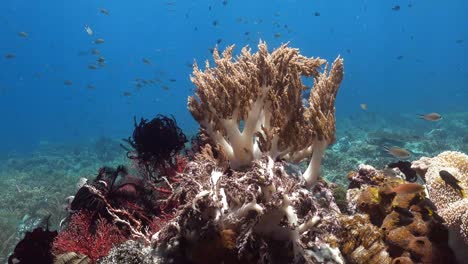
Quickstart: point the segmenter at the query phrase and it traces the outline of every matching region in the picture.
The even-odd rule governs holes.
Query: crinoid
[[[125,140],[132,148],[121,145],[127,150],[127,157],[136,161],[144,169],[146,176],[154,180],[160,180],[162,175],[168,174],[176,164],[176,155],[184,148],[187,138],[178,126],[174,117],[170,117],[158,115],[150,121],[146,119],[142,118],[137,125],[136,117],[134,121],[135,128],[132,136]]]

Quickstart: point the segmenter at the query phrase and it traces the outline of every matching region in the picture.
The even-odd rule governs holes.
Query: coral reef
[[[377,170],[370,166],[361,165],[358,171],[348,175],[351,181],[348,193],[350,211],[358,213],[365,213],[369,218],[369,222],[376,227],[381,236],[371,240],[382,242],[390,258],[405,258],[397,261],[409,263],[455,263],[455,257],[448,245],[448,230],[444,225],[443,220],[437,213],[435,205],[425,196],[424,186],[414,183],[408,183],[403,179],[384,175],[383,171]],[[351,256],[346,255],[349,259]]]
[[[343,263],[338,250],[327,242],[336,240],[332,235],[339,227],[337,217],[340,213],[334,201],[332,191],[321,181],[311,190],[305,188],[303,179],[286,174],[282,162],[275,162],[270,158],[265,156],[254,161],[251,169],[244,172],[238,171],[221,171],[214,162],[201,158],[189,163],[181,177],[180,185],[168,201],[175,199],[180,206],[173,219],[151,238],[155,248],[155,258],[162,262],[189,263],[218,263],[222,260],[226,263],[321,263],[327,261],[334,263]]]

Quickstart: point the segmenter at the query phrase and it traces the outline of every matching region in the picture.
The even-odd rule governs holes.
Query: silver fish
[[[402,148],[397,147],[393,147],[387,148],[389,147],[384,147],[384,148],[387,152],[388,153],[393,156],[400,159],[406,159],[410,157],[411,157],[411,153],[407,150]]]

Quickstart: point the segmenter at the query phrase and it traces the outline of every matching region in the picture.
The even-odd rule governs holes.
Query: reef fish
[[[99,9],[102,14],[109,15],[109,11],[108,10],[104,8],[101,8]]]
[[[407,183],[405,184],[401,184],[393,188],[392,191],[398,194],[407,194],[418,193],[424,191],[424,186],[421,185],[416,183]]]
[[[411,155],[411,153],[405,149],[397,147],[393,147],[387,148],[389,147],[384,147],[385,150],[391,155],[397,158],[402,159],[406,159],[410,157]]]
[[[462,197],[465,198],[466,196],[466,195],[462,187],[459,185],[460,181],[455,178],[452,174],[447,171],[443,170],[442,169],[439,173],[440,177],[442,178],[444,182],[453,188],[458,192],[459,192]]]
[[[24,38],[28,38],[29,34],[26,32],[22,31],[18,33],[19,36]]]
[[[95,42],[92,43],[97,44],[101,44],[105,42],[105,40],[101,38],[99,38],[93,41]]]
[[[428,113],[430,114],[420,115],[419,116],[420,118],[428,121],[438,121],[442,119],[442,116],[440,114],[436,113]]]
[[[367,110],[367,104],[362,103],[364,104],[360,104],[361,109],[363,110]]]
[[[87,25],[86,24],[84,28],[85,30],[89,36],[93,36],[94,34],[93,30]]]

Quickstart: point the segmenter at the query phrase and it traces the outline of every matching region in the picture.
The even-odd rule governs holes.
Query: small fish
[[[105,58],[101,56],[101,57],[98,58],[97,61],[99,64],[104,64],[106,62]]]
[[[18,193],[21,193],[22,191],[18,184],[15,184],[16,189]]]
[[[213,26],[216,27],[219,25],[219,21],[218,20],[214,20],[212,23]]]
[[[406,159],[410,157],[411,157],[411,153],[405,149],[397,147],[389,147],[391,148],[384,147],[385,150],[391,155],[397,158],[402,159]]]
[[[458,180],[451,174],[448,171],[442,170],[439,173],[440,177],[442,178],[444,182],[460,193],[460,195],[464,198],[466,198],[466,195],[462,187],[459,185],[460,181]]]
[[[222,2],[223,6],[227,6],[228,2],[229,1],[225,0]]]
[[[400,10],[400,6],[398,5],[396,5],[392,7],[392,10],[395,11],[399,11]]]
[[[64,85],[70,86],[74,84],[73,83],[71,80],[65,80],[64,83]]]
[[[178,80],[174,79],[169,79],[170,82],[176,82]]]
[[[100,55],[100,51],[97,49],[92,49],[91,52],[91,54],[96,55]]]
[[[404,56],[402,55],[399,56],[395,59],[399,60],[403,59]]]
[[[217,39],[216,43],[219,44],[223,41],[222,40],[220,37],[219,39]]]
[[[98,66],[94,64],[89,64],[88,66],[88,70],[89,69],[93,70],[98,69]]]
[[[423,191],[424,191],[424,186],[421,185],[416,183],[408,183],[404,184],[401,184],[393,188],[392,191],[398,194],[406,194],[419,193]]]
[[[92,84],[88,84],[87,87],[87,89],[92,90],[96,89],[94,88],[96,87]]]
[[[367,104],[362,103],[364,104],[360,104],[361,109],[363,110],[367,110]]]
[[[133,94],[130,92],[123,92],[123,96],[128,97],[129,97]]]
[[[393,210],[401,215],[411,218],[415,217],[414,216],[413,214],[409,209],[397,206],[393,207]]]
[[[459,39],[455,41],[457,42],[455,43],[460,44],[464,42],[464,40],[463,39]]]
[[[162,89],[167,91],[168,90],[170,89],[169,86],[164,85],[163,87],[162,85]]]
[[[248,31],[244,32],[244,35],[248,36],[250,33],[251,32]]]
[[[7,59],[11,59],[16,58],[16,55],[12,53],[7,53],[7,55],[6,53],[4,57]]]
[[[274,36],[276,38],[280,38],[281,37],[281,33],[275,33]]]
[[[419,118],[429,121],[438,121],[442,119],[442,116],[439,114],[434,112],[432,113],[431,113],[423,115],[419,115]]]
[[[22,31],[18,33],[19,36],[24,38],[28,38],[29,34],[26,32]]]
[[[143,63],[144,63],[148,65],[151,65],[152,63],[148,58],[144,58],[142,59]]]
[[[95,42],[92,43],[97,44],[101,44],[105,42],[105,40],[101,38],[99,38],[93,41]]]
[[[314,16],[319,17],[321,15],[320,12],[314,12]]]
[[[85,25],[84,28],[87,33],[89,36],[93,36],[94,34],[93,30],[87,25]]]
[[[346,51],[348,54],[352,52],[351,51],[350,49],[346,49]]]
[[[100,13],[107,15],[109,15],[109,11],[108,10],[104,8],[100,8],[99,11],[100,9]]]
[[[214,48],[208,48],[208,49],[211,55],[212,54],[214,53]]]

